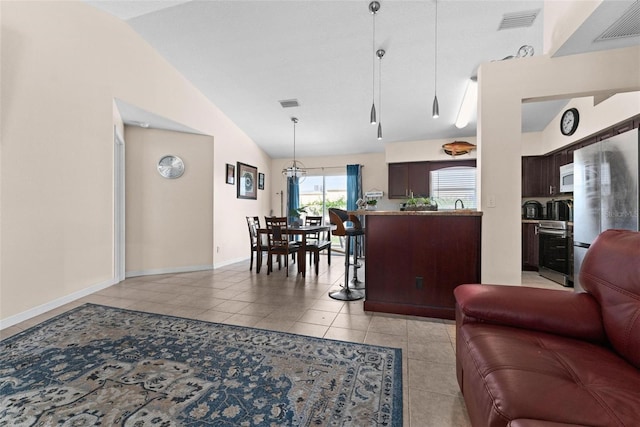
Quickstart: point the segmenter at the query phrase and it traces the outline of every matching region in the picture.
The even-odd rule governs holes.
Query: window
[[[305,207],[308,215],[324,216],[328,224],[328,208],[336,207],[337,208],[346,209],[346,175],[332,176],[307,176],[304,181],[300,184],[300,206]]]
[[[306,208],[306,215],[315,216],[323,216],[325,225],[330,223],[328,209],[333,208],[346,209],[346,197],[347,179],[346,175],[308,175],[300,185],[300,206]],[[334,245],[332,249],[339,251],[343,244],[339,237],[331,235],[331,240]]]
[[[457,166],[430,171],[430,195],[435,198],[438,205],[438,209],[454,209],[456,200],[459,199],[463,201],[464,207],[474,209],[477,207],[476,196],[476,167],[463,167]]]

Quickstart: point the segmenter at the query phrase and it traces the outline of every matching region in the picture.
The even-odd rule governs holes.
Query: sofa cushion
[[[526,419],[572,424],[598,426],[637,426],[640,407],[640,372],[607,348],[582,341],[541,332],[490,324],[471,323],[462,326],[458,332],[458,356],[463,372],[462,388],[469,412],[473,419],[486,420],[487,426],[506,426],[511,420]]]
[[[609,340],[617,352],[636,367],[640,369],[640,233],[623,230],[607,230],[599,235],[585,255],[580,272],[580,282],[583,288],[597,299],[600,305],[604,327]]]

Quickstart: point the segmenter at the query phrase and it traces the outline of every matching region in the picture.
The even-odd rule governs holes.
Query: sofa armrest
[[[458,326],[471,322],[481,322],[530,329],[579,339],[601,344],[607,342],[599,306],[595,299],[589,293],[576,293],[556,290],[514,286],[469,284],[457,286],[454,290],[458,311],[464,319],[458,319]]]
[[[559,422],[531,419],[517,419],[510,421],[507,425],[507,427],[581,427],[580,425],[574,424],[570,424]]]

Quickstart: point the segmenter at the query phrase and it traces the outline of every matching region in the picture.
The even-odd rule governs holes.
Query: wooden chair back
[[[258,245],[258,230],[260,227],[260,221],[258,216],[247,216],[246,219],[252,248]]]
[[[266,227],[270,231],[268,234],[268,241],[269,247],[273,249],[282,248],[287,248],[289,245],[290,237],[287,232],[288,224],[286,217],[265,217]]]

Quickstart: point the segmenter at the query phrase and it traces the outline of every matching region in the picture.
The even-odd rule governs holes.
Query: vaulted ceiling
[[[283,158],[291,156],[292,128],[290,117],[297,116],[297,152],[299,156],[310,156],[380,152],[386,143],[446,138],[457,139],[476,135],[475,115],[467,127],[458,130],[454,125],[468,80],[475,75],[480,63],[496,60],[527,60],[517,57],[520,46],[531,45],[535,56],[542,53],[544,1],[534,0],[492,1],[439,0],[437,4],[437,51],[435,42],[436,6],[435,1],[381,1],[381,9],[375,16],[375,43],[373,39],[373,15],[368,11],[369,1],[123,1],[86,1],[124,20],[272,157]],[[523,105],[523,131],[542,130],[565,104],[567,99]],[[121,100],[124,119],[130,123],[144,120],[154,127],[179,129],[181,125],[138,109]],[[595,29],[573,41],[563,54],[587,51],[593,44],[592,32],[602,31],[610,24],[596,19]],[[499,29],[503,19],[521,15],[536,15],[530,25]],[[376,107],[382,123],[383,140],[376,140],[376,127],[368,122],[375,90]],[[615,21],[634,1],[608,1],[619,4],[607,19]],[[440,118],[431,118],[431,112],[435,89],[439,100]],[[279,100],[298,100],[298,107],[282,108]],[[374,55],[377,49],[387,51],[380,63]],[[378,75],[381,66],[381,82]]]

